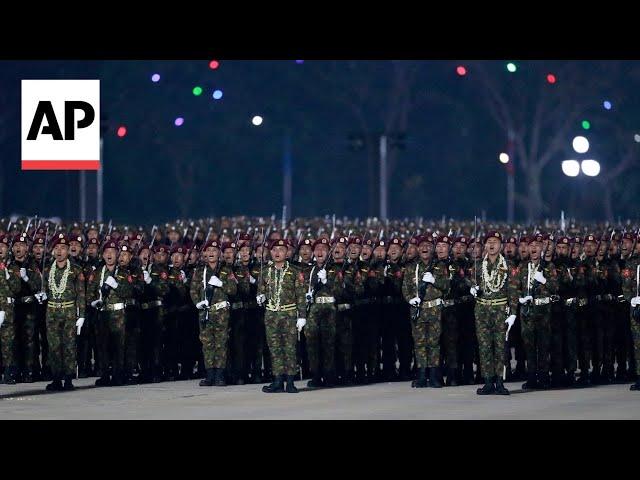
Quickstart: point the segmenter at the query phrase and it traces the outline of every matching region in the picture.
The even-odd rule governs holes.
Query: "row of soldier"
[[[637,381],[640,329],[633,314],[638,301],[638,236],[630,231],[573,236],[536,234],[504,237],[497,229],[480,236],[429,232],[388,236],[334,229],[290,241],[287,230],[229,229],[220,224],[220,235],[210,228],[207,237],[187,227],[183,234],[177,225],[152,230],[147,244],[144,233],[122,234],[113,228],[103,239],[97,225],[73,226],[68,234],[47,224],[5,232],[0,239],[0,341],[5,384],[51,378],[50,390],[71,389],[73,377],[98,376],[97,385],[118,385],[204,377],[201,386],[269,382],[264,392],[296,391],[295,376],[310,378],[309,388],[411,379],[414,387],[483,383],[477,394],[509,394],[503,382],[523,378],[525,390]]]

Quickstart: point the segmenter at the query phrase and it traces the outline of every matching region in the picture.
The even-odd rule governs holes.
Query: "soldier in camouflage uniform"
[[[103,247],[103,253],[104,265],[92,273],[87,283],[87,302],[98,311],[98,322],[102,325],[100,342],[101,346],[102,376],[96,382],[96,386],[119,386],[125,384],[126,380],[124,376],[126,303],[132,296],[134,279],[126,265],[117,264],[119,253],[117,243],[109,240]],[[112,374],[110,379],[108,372],[109,363],[112,368]],[[126,248],[128,253],[128,245],[122,245],[122,249]]]
[[[449,291],[444,297],[441,322],[442,327],[441,340],[441,361],[444,365],[447,378],[446,383],[447,386],[457,386],[459,326],[456,311],[456,296],[463,294],[468,295],[470,286],[463,282],[461,289],[459,283],[460,273],[454,264],[450,259],[450,248],[453,239],[447,235],[440,235],[436,240],[436,252],[437,260],[446,268],[446,272],[451,284]]]
[[[402,289],[404,298],[411,306],[412,331],[417,367],[418,378],[411,385],[416,388],[423,388],[429,386],[436,388],[441,388],[439,367],[440,359],[441,317],[442,312],[443,298],[449,291],[450,283],[447,267],[444,263],[434,258],[434,248],[432,240],[429,236],[424,236],[418,241],[419,259],[406,266]],[[429,382],[427,382],[426,371],[429,367]]]
[[[633,351],[635,358],[635,364],[636,372],[633,372],[638,376],[636,381],[630,388],[631,391],[640,391],[640,295],[640,256],[636,255],[629,255],[626,260],[625,265],[622,271],[622,284],[623,294],[626,300],[630,301],[630,321],[633,340]]]
[[[271,245],[271,260],[264,269],[263,276],[259,279],[257,301],[258,305],[266,307],[265,322],[268,343],[272,358],[272,366],[275,379],[273,383],[262,388],[264,393],[275,393],[285,391],[284,383],[286,379],[286,393],[297,393],[297,389],[294,384],[296,370],[296,328],[299,333],[307,323],[305,315],[305,277],[302,271],[286,261],[287,244],[286,240],[274,240]]]
[[[55,236],[52,243],[54,260],[44,271],[44,292],[35,294],[38,301],[48,300],[46,318],[50,361],[50,365],[52,370],[53,382],[45,388],[50,391],[70,390],[74,388],[72,381],[76,372],[76,335],[84,323],[85,299],[85,279],[81,268],[76,264],[72,264],[69,260],[69,242],[65,235],[61,233]],[[64,377],[64,385],[61,383]]]
[[[551,333],[551,306],[552,296],[557,294],[558,286],[557,272],[552,262],[541,260],[544,237],[539,234],[529,238],[529,250],[530,260],[527,265],[512,274],[509,280],[509,295],[511,310],[515,312],[517,303],[522,305],[521,312],[522,332],[527,358],[527,382],[523,385],[522,389],[544,389],[549,388],[549,353]]]
[[[454,301],[455,316],[458,327],[458,378],[460,383],[468,385],[473,384],[473,364],[475,348],[477,341],[475,334],[475,322],[473,314],[473,297],[469,292],[471,281],[468,274],[470,262],[466,256],[467,246],[470,240],[465,236],[460,236],[454,239],[452,248],[453,258],[449,266],[449,271],[451,279],[451,294]]]
[[[510,275],[517,275],[517,269],[513,266],[510,273],[506,258],[500,253],[502,241],[502,235],[496,231],[490,231],[484,239],[485,253],[477,264],[478,272],[475,264],[470,267],[470,278],[479,279],[478,285],[474,285],[470,290],[476,301],[474,310],[481,368],[485,381],[485,385],[477,390],[477,395],[487,395],[491,394],[508,395],[509,391],[504,387],[503,376],[505,353],[504,349],[507,338],[508,328],[515,324],[515,305],[510,308],[508,294],[509,285],[508,280]]]
[[[207,373],[207,377],[200,382],[200,386],[225,386],[224,372],[228,350],[228,340],[230,309],[229,298],[237,294],[237,280],[232,270],[221,262],[220,245],[216,240],[209,240],[203,249],[206,263],[195,270],[191,283],[190,290],[191,299],[200,312],[200,335]]]
[[[14,297],[20,289],[20,278],[10,272],[6,263],[8,259],[9,243],[9,238],[3,234],[0,237],[0,344],[2,364],[4,371],[4,384],[15,384],[18,371],[15,348],[14,303]]]
[[[140,335],[140,323],[141,317],[140,300],[144,287],[144,275],[139,261],[135,255],[135,249],[139,249],[139,246],[134,247],[129,244],[122,243],[120,246],[120,253],[118,259],[119,267],[127,269],[128,273],[127,281],[131,276],[131,295],[125,300],[125,330],[124,365],[123,380],[126,385],[133,385],[138,383],[136,378],[134,378],[134,372],[138,367]]]
[[[303,271],[305,278],[309,275],[314,264],[313,259],[313,246],[314,240],[311,238],[306,238],[301,240],[298,250],[298,262],[293,262],[297,267]],[[302,330],[299,335],[298,352],[299,357],[298,360],[300,362],[302,369],[302,379],[309,378],[309,363],[307,351],[307,345],[305,332]]]

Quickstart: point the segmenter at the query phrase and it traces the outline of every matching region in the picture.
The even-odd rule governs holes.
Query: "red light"
[[[546,78],[548,83],[552,84],[556,83],[556,79],[555,75],[551,74],[548,74]]]
[[[463,76],[466,75],[467,71],[465,67],[463,66],[458,66],[456,69],[456,71],[459,76]]]
[[[117,131],[118,138],[119,137],[123,137],[126,135],[127,131],[126,127],[122,126],[120,126]]]
[[[218,68],[219,66],[219,62],[216,60],[211,60],[209,64],[210,69],[214,70]]]

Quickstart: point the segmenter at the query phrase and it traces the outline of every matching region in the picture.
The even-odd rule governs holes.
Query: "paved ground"
[[[408,382],[381,384],[310,391],[305,389],[298,394],[263,394],[260,386],[250,385],[221,388],[198,386],[197,380],[138,386],[99,388],[93,386],[94,378],[74,381],[79,388],[74,392],[49,393],[44,391],[45,383],[11,385],[0,385],[0,419],[288,419],[640,419],[640,392],[629,392],[629,385],[602,386],[584,389],[526,392],[520,390],[521,383],[507,384],[513,395],[506,397],[480,397],[475,394],[476,386],[436,389],[412,389]]]

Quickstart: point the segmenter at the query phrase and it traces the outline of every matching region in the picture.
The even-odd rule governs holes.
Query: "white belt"
[[[444,303],[442,299],[443,298],[437,298],[437,299],[429,301],[424,301],[420,306],[424,308],[432,308],[443,304]]]
[[[338,304],[337,307],[338,311],[343,311],[348,310],[352,307],[351,306],[350,304]]]
[[[331,304],[335,303],[335,298],[333,297],[318,297],[314,299],[314,303],[319,304]]]
[[[11,304],[15,303],[15,299],[12,297],[7,297],[6,300],[7,304]]]
[[[219,302],[211,306],[210,310],[215,310],[217,311],[222,309],[227,308],[231,305],[230,302],[226,301],[222,301],[224,302]]]
[[[543,298],[538,298],[534,299],[534,305],[538,306],[550,304],[551,298],[549,297],[541,297]]]

